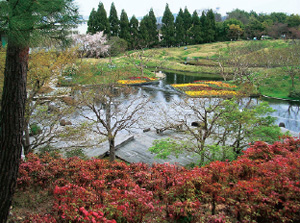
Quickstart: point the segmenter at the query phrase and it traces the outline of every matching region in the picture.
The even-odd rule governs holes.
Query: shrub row
[[[27,191],[33,188],[37,191],[48,190],[53,202],[52,209],[44,213],[27,215],[25,222],[140,222],[295,222],[299,222],[300,216],[300,139],[288,138],[270,145],[263,142],[257,142],[249,147],[241,157],[231,162],[214,162],[204,167],[199,167],[188,169],[174,165],[164,164],[157,164],[149,165],[138,163],[128,165],[122,162],[109,163],[108,161],[98,159],[84,160],[77,158],[64,159],[60,157],[53,157],[48,154],[41,157],[33,154],[29,155],[26,161],[21,163],[17,185],[17,191]]]

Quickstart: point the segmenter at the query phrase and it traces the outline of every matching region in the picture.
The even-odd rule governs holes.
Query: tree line
[[[224,17],[211,9],[200,12],[196,10],[191,14],[187,8],[179,10],[178,14],[173,14],[170,9],[167,3],[160,23],[152,10],[139,21],[134,15],[129,19],[127,14],[123,8],[119,19],[114,3],[111,4],[110,12],[108,17],[102,1],[100,2],[96,11],[93,7],[89,17],[87,33],[94,34],[98,32],[102,32],[110,38],[117,37],[126,40],[128,49],[136,49],[144,47],[163,47],[180,46],[205,43],[243,39],[285,38],[300,38],[300,16],[297,14],[287,15],[286,13],[276,12],[270,14],[258,13],[253,11],[249,12],[237,9],[230,12]]]

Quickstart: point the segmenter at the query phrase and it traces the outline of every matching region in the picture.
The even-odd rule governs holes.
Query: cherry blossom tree
[[[85,57],[90,58],[97,58],[104,57],[109,55],[109,50],[110,46],[107,42],[108,40],[106,34],[105,36],[103,32],[98,32],[94,34],[86,34],[82,35],[78,34],[73,36],[74,44],[78,46],[79,48],[78,52],[81,58]]]

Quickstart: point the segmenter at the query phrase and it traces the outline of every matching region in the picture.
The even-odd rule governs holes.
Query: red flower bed
[[[96,159],[83,161],[78,158],[64,159],[60,158],[55,159],[48,155],[40,158],[33,154],[29,155],[27,161],[20,164],[20,173],[17,184],[19,191],[26,191],[32,188],[49,191],[49,196],[53,196],[52,211],[35,215],[28,215],[24,222],[293,222],[300,220],[300,140],[289,138],[271,145],[258,141],[234,162],[214,162],[204,167],[197,167],[191,170],[173,165],[163,164],[155,164],[151,166],[139,163],[128,165],[124,163],[110,163],[104,160]]]

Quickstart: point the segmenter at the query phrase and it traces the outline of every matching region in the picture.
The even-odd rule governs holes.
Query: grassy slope
[[[219,56],[226,59],[229,55],[228,47],[238,49],[240,53],[235,56],[250,61],[251,70],[259,75],[264,75],[268,73],[269,77],[261,81],[259,90],[263,94],[274,97],[287,98],[291,84],[291,79],[280,67],[276,67],[276,61],[273,68],[266,68],[267,59],[278,50],[288,49],[289,45],[287,42],[280,40],[270,41],[247,41],[225,42],[187,46],[186,47],[163,48],[146,50],[143,54],[144,58],[150,57],[151,58],[147,63],[148,68],[154,70],[161,69],[186,72],[186,75],[209,76],[213,76],[220,75],[220,69],[218,63]],[[108,59],[85,59],[82,64],[84,65],[84,71],[77,78],[77,82],[82,83],[102,83],[112,79],[125,79],[129,76],[141,76],[141,72],[135,67],[128,57],[121,55],[118,57],[114,57],[113,60],[114,67],[110,67]],[[153,74],[146,68],[143,76],[153,76]],[[135,55],[142,54],[141,51],[130,51],[129,54]],[[233,68],[227,65],[224,70],[231,73]],[[300,89],[300,81],[298,77],[296,80],[296,88]],[[140,62],[137,58],[136,63]]]

